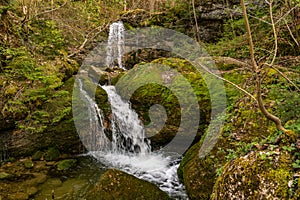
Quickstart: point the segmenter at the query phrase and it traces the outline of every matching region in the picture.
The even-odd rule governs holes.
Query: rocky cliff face
[[[127,29],[139,27],[152,26],[161,26],[167,28],[173,29],[186,34],[192,37],[197,37],[196,33],[200,34],[201,41],[206,42],[216,42],[222,36],[223,26],[226,20],[241,17],[241,13],[234,7],[239,4],[239,1],[234,0],[232,1],[222,2],[211,0],[207,0],[205,1],[199,1],[195,2],[195,9],[197,22],[198,26],[198,31],[196,25],[192,5],[189,3],[178,3],[166,11],[165,12],[153,13],[151,14],[146,11],[141,9],[131,10],[123,14],[120,18],[126,25]]]
[[[221,1],[207,0],[205,1],[199,1],[195,2],[197,21],[200,35],[200,39],[205,42],[212,42],[217,41],[221,36],[222,38],[223,25],[225,21],[231,18],[237,18],[241,17],[241,14],[237,9],[233,8],[241,2],[235,0],[229,1]]]

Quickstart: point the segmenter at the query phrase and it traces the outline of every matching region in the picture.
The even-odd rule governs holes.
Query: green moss
[[[98,183],[94,189],[87,195],[87,199],[112,200],[112,199],[129,200],[134,199],[155,200],[159,199],[163,200],[171,199],[166,193],[162,191],[155,185],[146,181],[137,178],[124,172],[114,169],[109,169],[102,175]]]
[[[181,120],[184,120],[186,126],[183,128],[185,133],[189,134],[192,127],[198,131],[197,137],[203,134],[203,128],[209,123],[210,101],[208,90],[204,81],[200,73],[188,62],[184,60],[176,58],[162,58],[154,60],[150,63],[137,65],[126,74],[122,76],[116,84],[116,88],[120,95],[126,100],[131,100],[132,108],[136,110],[145,125],[148,125],[151,121],[149,114],[149,110],[154,104],[158,104],[164,107],[167,117],[164,128],[157,134],[150,138],[152,146],[155,149],[160,148],[172,140],[178,130]],[[198,126],[193,124],[193,121],[183,118],[188,115],[182,115],[182,113],[187,113],[190,117],[198,110],[195,110],[193,102],[198,103],[201,114],[201,118]],[[155,118],[160,116],[152,116]]]
[[[224,167],[222,174],[218,178],[214,187],[213,198],[211,199],[239,199],[245,196],[250,197],[250,199],[265,198],[269,195],[274,198],[276,197],[280,199],[288,199],[288,189],[289,191],[288,183],[291,178],[292,172],[290,165],[291,159],[288,153],[284,151],[276,154],[272,154],[272,151],[259,151],[257,152],[253,152],[243,157],[238,158],[232,162],[228,162]],[[267,155],[267,157],[261,157],[261,155]]]
[[[5,172],[0,172],[0,180],[9,179],[13,177],[13,175]]]
[[[38,151],[34,153],[32,157],[32,160],[37,161],[35,160],[40,160],[43,156],[44,153],[42,151]]]
[[[59,158],[60,154],[59,150],[58,149],[54,147],[50,147],[46,152],[44,156],[46,161],[50,161],[57,160]]]
[[[24,162],[24,166],[26,169],[30,169],[33,168],[34,164],[31,160],[25,160]]]
[[[60,161],[56,164],[58,170],[61,171],[61,170],[65,170],[69,169],[74,166],[75,166],[75,165],[77,161],[78,160],[72,159],[68,159]]]

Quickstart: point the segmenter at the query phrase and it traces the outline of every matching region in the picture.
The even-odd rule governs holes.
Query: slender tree
[[[269,6],[269,10],[274,38],[275,47],[274,50],[273,57],[270,63],[266,63],[259,65],[258,65],[256,60],[255,57],[255,53],[251,30],[248,18],[246,5],[244,0],[241,0],[241,4],[243,12],[243,15],[245,23],[249,45],[251,61],[252,63],[252,72],[254,75],[256,83],[256,99],[259,108],[265,117],[275,123],[277,129],[281,131],[285,134],[291,137],[295,137],[293,131],[285,129],[282,124],[281,119],[276,116],[268,111],[266,108],[262,98],[262,83],[264,79],[265,76],[263,71],[265,66],[266,67],[272,67],[274,64],[277,55],[278,45],[277,33],[276,30],[273,15],[273,11],[272,13],[273,7],[272,5],[274,0],[266,1],[267,2]]]

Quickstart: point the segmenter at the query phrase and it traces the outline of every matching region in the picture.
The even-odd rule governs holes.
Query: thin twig
[[[217,78],[224,81],[233,86],[239,90],[246,94],[250,97],[256,102],[257,102],[256,98],[251,94],[244,89],[239,86],[236,84],[222,77],[217,75],[211,71],[205,66],[201,63],[201,60],[200,62],[196,62],[196,64],[201,66],[205,71]]]
[[[284,21],[291,36],[294,41],[299,48],[299,44],[297,40],[294,36],[289,26],[288,25],[286,20],[284,18]]]
[[[268,2],[269,5],[269,9],[270,17],[272,25],[273,35],[274,35],[275,49],[273,55],[272,61],[271,61],[270,65],[271,67],[274,63],[277,56],[278,46],[278,42],[276,29],[273,16],[273,11],[272,0],[271,0],[269,4]]]
[[[282,76],[284,78],[292,85],[300,92],[300,88],[291,80],[284,74],[278,69],[273,65],[271,67],[269,64],[269,66]]]
[[[192,0],[193,13],[196,27],[196,33],[198,41],[200,41],[200,35],[199,30],[200,32],[197,20],[196,12],[195,5],[195,0]]]
[[[76,51],[72,53],[67,56],[68,58],[72,57],[80,52],[85,46],[89,39],[89,37],[94,31],[99,29],[99,31],[95,33],[95,35],[94,36],[90,38],[90,40],[95,38],[102,30],[103,32],[103,28],[104,29],[111,23],[107,23],[94,29],[89,32],[88,32],[84,38],[85,38],[82,44],[78,47]]]
[[[241,0],[241,5],[243,9],[243,12],[245,21],[245,25],[247,30],[249,43],[250,49],[251,59],[254,66],[253,67],[253,72],[255,75],[255,77],[257,85],[257,97],[256,99],[260,110],[266,118],[274,122],[276,126],[277,129],[280,130],[285,133],[288,133],[288,129],[287,131],[282,125],[282,123],[280,119],[276,116],[272,114],[267,110],[263,101],[262,96],[261,90],[262,90],[261,84],[263,80],[262,74],[260,72],[254,57],[254,51],[251,32],[249,22],[247,17],[247,13],[245,4],[244,0]],[[270,13],[272,24],[275,40],[275,54],[272,60],[271,65],[272,66],[275,60],[277,52],[277,36],[275,28],[275,25],[273,21],[272,8],[272,0],[270,0],[269,6],[270,10]]]
[[[217,63],[230,64],[236,65],[242,67],[246,69],[250,69],[251,71],[252,66],[249,64],[245,62],[229,57],[215,56],[209,58],[212,59]]]
[[[246,30],[247,30],[247,34],[249,42],[250,54],[253,67],[253,71],[256,72],[258,72],[259,69],[255,59],[254,52],[254,47],[252,37],[251,31],[247,15],[247,12],[244,0],[241,0],[241,4],[243,11],[244,18],[245,22]]]
[[[299,4],[298,4],[292,8],[288,11],[286,12],[288,13],[286,13],[280,18],[275,22],[275,25],[279,23],[281,20],[285,20],[286,16],[288,16],[290,13],[292,11],[298,7],[299,7]]]

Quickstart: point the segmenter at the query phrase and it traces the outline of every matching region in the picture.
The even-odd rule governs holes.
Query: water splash
[[[83,89],[83,82],[81,79],[77,79],[79,87],[81,99],[86,103],[89,115],[85,117],[87,117],[89,121],[88,126],[89,124],[89,128],[85,127],[81,129],[81,133],[79,134],[83,143],[89,151],[105,151],[110,148],[110,143],[104,132],[105,128],[103,122],[103,116],[102,112],[91,96]]]
[[[124,102],[119,95],[118,95],[114,86],[101,86],[107,92],[109,101],[111,105],[112,113],[112,148],[113,152],[123,153],[138,153],[144,155],[150,152],[151,148],[149,142],[146,138],[144,128],[141,122],[138,117],[137,113],[132,110],[129,102]]]
[[[152,152],[144,155],[138,154],[134,155],[126,154],[121,154],[113,152],[108,152],[106,153],[98,151],[93,152],[89,152],[89,154],[98,160],[103,164],[110,168],[111,167],[124,171],[137,177],[138,178],[151,182],[155,184],[162,190],[166,192],[173,198],[179,200],[184,200],[188,199],[187,194],[186,196],[184,185],[178,181],[177,171],[181,159],[180,155],[176,154],[172,155],[167,155],[163,152]]]
[[[124,54],[124,31],[125,29],[123,23],[120,21],[116,22],[115,22],[110,25],[109,32],[108,42],[106,54],[106,65],[110,67],[114,65],[115,60],[117,60],[118,67],[125,69],[122,64],[122,58]]]

